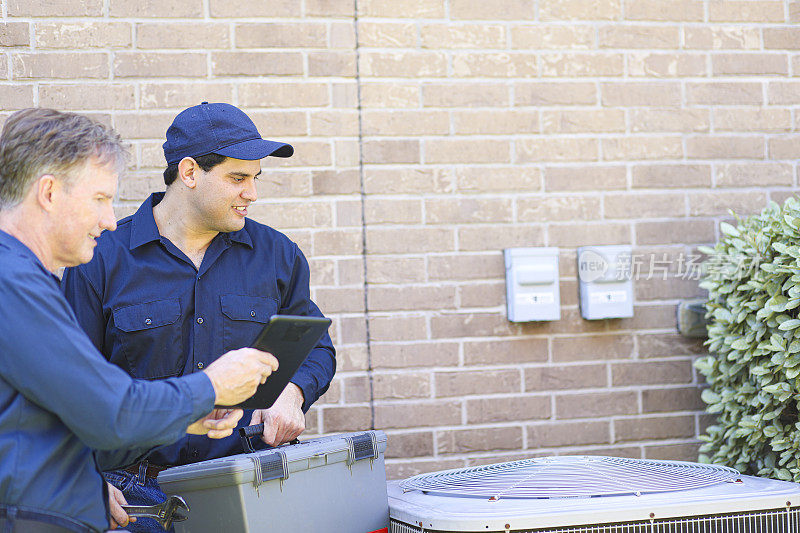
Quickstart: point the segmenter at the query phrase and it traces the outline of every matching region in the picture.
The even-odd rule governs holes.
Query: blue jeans
[[[153,505],[158,504],[166,500],[166,496],[161,490],[156,480],[128,472],[124,470],[118,470],[103,473],[107,481],[123,492],[127,502],[132,505]],[[136,522],[130,522],[125,529],[132,533],[164,533],[165,529],[155,520],[151,518],[137,518]],[[170,527],[170,533],[174,533],[174,527]]]

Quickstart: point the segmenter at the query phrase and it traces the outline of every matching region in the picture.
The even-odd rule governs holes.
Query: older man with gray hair
[[[27,109],[9,116],[0,135],[0,358],[0,530],[39,533],[72,531],[95,532],[108,528],[110,504],[111,528],[128,523],[119,492],[111,499],[99,470],[135,464],[150,448],[176,441],[187,432],[219,439],[228,435],[241,417],[242,410],[216,409],[213,405],[235,405],[251,396],[278,364],[272,355],[248,348],[228,352],[200,373],[153,382],[136,380],[101,356],[77,323],[75,316],[59,288],[57,270],[90,261],[99,233],[116,228],[112,204],[126,152],[117,133],[83,116],[44,109]]]

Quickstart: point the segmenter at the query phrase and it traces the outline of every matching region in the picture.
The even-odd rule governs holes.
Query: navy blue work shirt
[[[185,434],[186,427],[212,410],[215,396],[212,384],[204,374],[152,383],[134,379],[104,359],[77,323],[76,317],[60,290],[58,280],[25,245],[11,235],[0,230],[0,505],[62,516],[104,531],[107,527],[107,492],[99,470],[131,464],[149,448],[175,441]],[[109,450],[104,461],[93,450]]]
[[[154,193],[133,215],[120,220],[116,231],[101,234],[92,262],[66,270],[62,282],[63,289],[81,324],[96,347],[112,362],[139,379],[159,379],[198,372],[227,351],[249,346],[273,314],[323,316],[309,296],[309,268],[306,259],[295,243],[276,230],[248,219],[241,230],[216,235],[205,252],[199,268],[168,239],[160,235],[153,214],[153,208],[163,197],[164,193]],[[151,463],[165,466],[185,464],[244,452],[237,431],[227,439],[211,440],[205,437],[188,435],[173,445],[156,450],[148,459]],[[291,380],[303,390],[305,412],[327,389],[335,371],[335,351],[327,333]],[[252,411],[246,411],[239,426],[249,424]],[[265,447],[260,439],[253,439],[253,445]]]

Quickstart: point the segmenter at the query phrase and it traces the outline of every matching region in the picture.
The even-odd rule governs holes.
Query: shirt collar
[[[147,243],[160,240],[161,237],[153,215],[153,209],[164,197],[165,192],[157,192],[151,194],[149,198],[142,204],[132,217],[131,224],[130,249],[132,250]],[[240,230],[228,233],[222,234],[224,239],[242,244],[252,249],[253,245],[247,226],[247,221],[245,227]]]
[[[32,261],[43,271],[59,281],[59,277],[55,274],[47,269],[39,258],[29,247],[12,235],[4,231],[0,230],[0,246],[6,246],[13,252]]]

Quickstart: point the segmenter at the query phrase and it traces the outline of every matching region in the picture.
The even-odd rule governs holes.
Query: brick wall
[[[700,295],[695,281],[684,277],[680,263],[700,244],[714,241],[729,208],[746,215],[796,192],[800,90],[800,2],[773,0],[171,0],[0,0],[0,122],[15,109],[36,105],[84,112],[114,125],[132,144],[132,168],[119,187],[118,214],[127,215],[152,191],[161,189],[163,134],[177,111],[204,100],[233,102],[246,109],[266,136],[293,143],[297,154],[287,161],[267,160],[254,217],[291,235],[311,259],[315,298],[333,319],[340,369],[330,391],[307,416],[312,433],[381,428],[389,433],[388,470],[392,478],[429,470],[552,453],[594,453],[651,458],[695,459],[697,434],[705,423],[691,361],[703,346],[675,334],[675,305],[679,300]],[[660,270],[644,272],[635,283],[635,318],[588,322],[579,318],[574,248],[593,244],[628,244]],[[503,247],[558,246],[561,252],[562,320],[514,325],[505,319]]]

